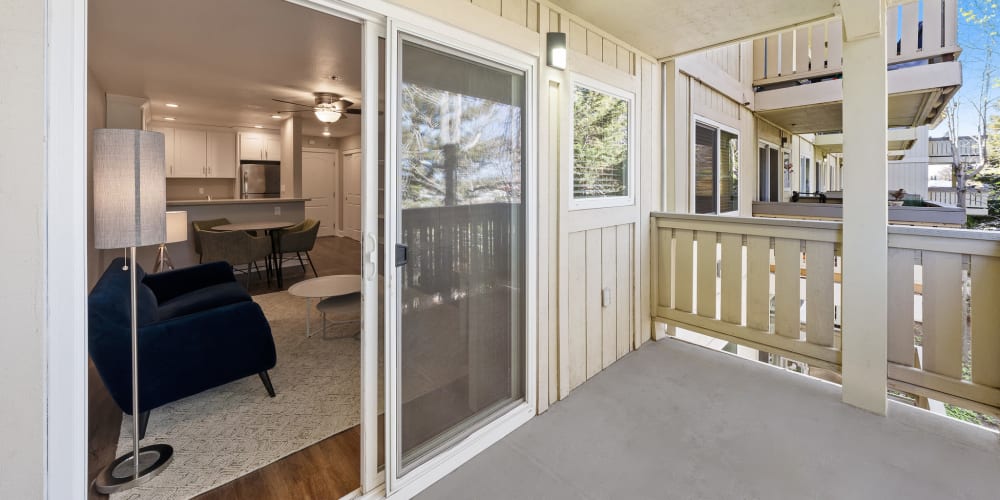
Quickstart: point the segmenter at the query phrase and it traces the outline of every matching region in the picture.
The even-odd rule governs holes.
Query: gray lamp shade
[[[164,137],[161,133],[130,129],[96,129],[93,136],[94,214],[95,247],[99,249],[110,249],[145,246],[162,243],[166,240],[165,160]]]

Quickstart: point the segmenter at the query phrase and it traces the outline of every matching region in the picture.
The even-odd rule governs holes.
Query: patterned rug
[[[277,364],[270,374],[277,396],[269,399],[259,377],[251,376],[170,404],[152,411],[143,445],[166,442],[174,448],[174,461],[158,476],[140,487],[112,496],[114,500],[186,499],[226,483],[359,423],[360,393],[360,342],[352,337],[359,330],[356,323],[329,328],[326,340],[318,332],[310,338],[305,337],[305,302],[283,291],[254,297],[270,322],[276,346]],[[125,415],[118,445],[118,456],[131,449],[131,418]],[[318,314],[313,310],[313,328],[320,322]]]

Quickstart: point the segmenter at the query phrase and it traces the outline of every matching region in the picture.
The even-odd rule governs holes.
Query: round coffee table
[[[288,290],[289,294],[306,299],[306,337],[312,336],[310,320],[312,305],[312,299],[324,299],[361,293],[362,279],[361,275],[331,275],[305,280],[291,286]]]

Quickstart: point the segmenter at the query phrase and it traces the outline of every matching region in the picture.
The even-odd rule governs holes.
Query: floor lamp
[[[95,248],[100,249],[128,249],[128,258],[121,272],[130,272],[131,332],[132,418],[133,448],[131,452],[117,458],[100,472],[94,483],[98,493],[108,494],[132,488],[149,480],[163,470],[173,457],[173,449],[167,444],[158,444],[140,448],[139,429],[139,398],[136,247],[158,244],[166,241],[165,200],[164,137],[162,133],[128,129],[99,129],[94,131],[93,144],[94,210]]]
[[[188,235],[187,230],[187,211],[166,211],[166,240],[159,245],[153,273],[158,273],[174,269],[165,244],[179,242],[187,240]]]

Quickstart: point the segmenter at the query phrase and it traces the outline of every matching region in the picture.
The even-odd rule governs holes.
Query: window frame
[[[739,214],[743,196],[742,175],[737,176],[738,183],[735,210],[725,212],[721,212],[721,193],[720,186],[721,178],[719,170],[721,163],[721,132],[726,132],[736,136],[737,143],[736,148],[739,159],[739,167],[741,174],[743,169],[742,146],[742,137],[738,129],[697,114],[692,114],[690,129],[689,159],[689,170],[690,174],[689,185],[689,213],[700,215],[730,215]],[[716,162],[714,166],[715,176],[715,213],[698,214],[696,206],[696,187],[697,183],[696,172],[697,168],[695,162],[696,135],[697,125],[715,129],[716,133]],[[753,186],[751,196],[755,196],[758,187]]]
[[[635,205],[636,173],[636,161],[635,157],[637,152],[635,130],[636,117],[635,94],[626,90],[576,73],[571,73],[568,83],[570,96],[568,100],[569,132],[569,171],[567,176],[568,188],[568,211],[619,207]],[[626,190],[626,196],[614,196],[594,198],[576,198],[574,192],[574,185],[576,161],[574,150],[575,136],[575,126],[574,111],[576,91],[577,86],[624,100],[627,104],[628,110],[627,131]]]

